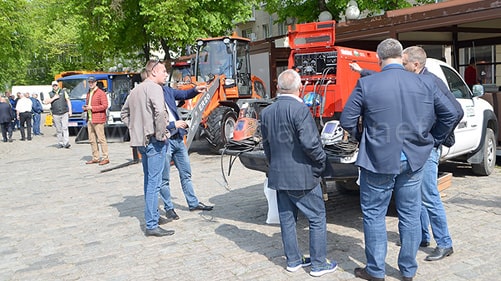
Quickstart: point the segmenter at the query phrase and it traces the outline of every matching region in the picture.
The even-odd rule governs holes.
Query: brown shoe
[[[99,162],[99,165],[105,165],[110,163],[111,162],[107,159],[104,159],[106,160],[101,160],[103,161]]]
[[[87,164],[95,164],[101,162],[98,160],[90,160],[85,163]]]

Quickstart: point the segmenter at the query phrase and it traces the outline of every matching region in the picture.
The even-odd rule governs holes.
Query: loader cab
[[[205,82],[210,83],[216,76],[224,76],[224,82],[223,86],[228,89],[237,87],[239,96],[252,96],[252,87],[250,63],[249,48],[250,41],[248,39],[234,36],[230,37],[222,37],[207,39],[200,39],[196,41],[197,53],[195,64],[195,70],[197,82]]]
[[[171,68],[167,84],[171,88],[184,90],[189,89],[193,87],[193,83],[192,79],[194,71],[194,61],[190,60],[179,60],[171,63]]]

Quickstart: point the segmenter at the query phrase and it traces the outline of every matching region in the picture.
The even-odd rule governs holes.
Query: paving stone
[[[227,190],[220,168],[221,156],[212,154],[204,140],[194,141],[190,154],[195,191],[200,201],[215,206],[212,212],[189,212],[181,189],[176,168],[171,168],[171,189],[174,204],[180,220],[167,223],[164,227],[177,231],[173,236],[158,238],[144,236],[144,211],[143,180],[141,163],[118,167],[132,160],[132,151],[128,143],[109,143],[111,163],[105,167],[84,164],[90,157],[90,145],[73,143],[70,149],[55,149],[54,127],[42,127],[45,135],[28,142],[17,141],[0,145],[0,193],[0,234],[0,280],[282,280],[309,280],[309,267],[290,274],[286,271],[279,225],[266,225],[267,205],[263,190],[264,174],[246,169],[236,160],[229,176]],[[501,274],[498,254],[501,250],[501,197],[499,193],[501,170],[498,166],[492,175],[487,177],[476,177],[464,166],[448,164],[440,167],[453,173],[452,186],[442,192],[455,251],[452,256],[436,262],[427,262],[423,259],[433,250],[434,242],[431,247],[419,250],[417,258],[419,266],[415,280],[461,281],[466,280],[497,280]],[[363,228],[358,195],[338,192],[333,182],[328,182],[329,199],[326,203],[327,215],[327,253],[329,258],[337,261],[339,265],[337,272],[317,279],[354,281],[353,269],[365,264]],[[387,281],[400,280],[397,262],[398,219],[390,212],[387,218],[388,237]],[[308,231],[306,219],[300,215],[298,222],[298,240],[303,251],[308,254]],[[161,215],[164,207],[160,204]]]

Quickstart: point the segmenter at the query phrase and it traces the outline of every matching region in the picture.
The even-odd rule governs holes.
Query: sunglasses
[[[150,69],[149,71],[152,72],[150,71],[154,71],[153,70],[161,61],[157,59]]]

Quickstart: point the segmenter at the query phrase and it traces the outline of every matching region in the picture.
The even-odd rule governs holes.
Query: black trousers
[[[25,126],[26,124],[27,134],[27,139],[30,140],[32,139],[32,113],[30,112],[23,112],[21,113],[20,114],[20,124],[21,140],[25,140]]]
[[[1,127],[3,140],[5,142],[12,138],[12,129],[11,122],[4,122],[6,123],[1,123]]]

